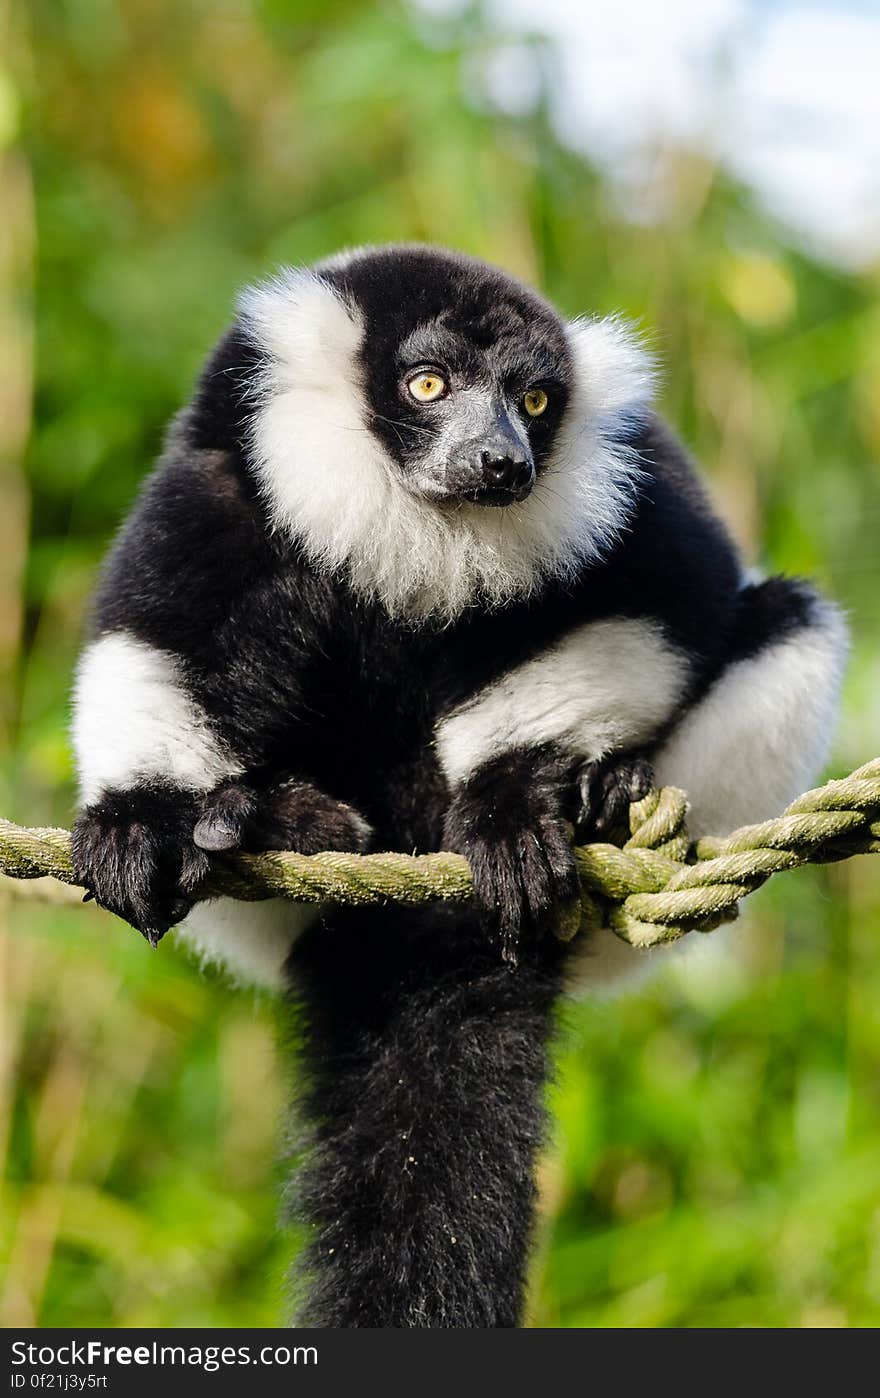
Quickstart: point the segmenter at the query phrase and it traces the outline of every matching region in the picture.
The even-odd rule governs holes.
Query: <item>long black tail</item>
[[[428,912],[383,909],[375,913],[341,911],[303,937],[292,958],[292,977],[302,1002],[305,1086],[301,1103],[311,1146],[293,1189],[295,1211],[312,1229],[298,1272],[302,1299],[297,1324],[336,1327],[510,1327],[520,1322],[535,1198],[534,1166],[545,1131],[544,1086],[548,1069],[548,1043],[561,973],[557,952],[510,970],[463,912],[440,906]]]

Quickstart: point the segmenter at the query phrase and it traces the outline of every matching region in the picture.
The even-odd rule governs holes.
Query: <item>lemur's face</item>
[[[407,489],[435,501],[501,507],[521,502],[530,494],[566,410],[572,378],[571,358],[561,319],[545,302],[500,271],[478,271],[456,259],[412,249],[379,252],[332,269],[328,276],[357,307],[369,331],[360,352],[370,426],[400,470]]]
[[[630,330],[617,319],[564,322],[546,302],[506,273],[472,258],[421,245],[358,249],[309,269],[287,271],[243,295],[239,328],[227,353],[256,364],[243,381],[248,460],[275,527],[293,537],[318,570],[346,576],[357,593],[379,599],[395,616],[452,618],[469,605],[497,606],[538,589],[547,578],[570,578],[620,536],[636,498],[638,463],[629,443],[633,417],[646,412],[651,390],[650,363]]]

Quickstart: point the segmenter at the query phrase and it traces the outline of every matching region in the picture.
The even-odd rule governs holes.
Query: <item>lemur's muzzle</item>
[[[497,456],[485,449],[481,454],[483,484],[474,495],[476,503],[504,505],[522,500],[530,493],[534,480],[534,468],[530,460],[518,459],[512,455]]]
[[[488,431],[465,444],[460,455],[458,471],[462,493],[475,503],[488,506],[505,506],[525,500],[532,488],[535,478],[535,466],[531,451],[516,430],[506,412],[498,412]]]

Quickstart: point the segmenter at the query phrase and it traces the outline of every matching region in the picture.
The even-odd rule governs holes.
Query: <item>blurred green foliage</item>
[[[851,611],[855,648],[836,763],[840,771],[880,751],[880,323],[876,274],[848,275],[810,261],[702,155],[659,152],[650,197],[662,219],[625,218],[616,195],[554,137],[543,105],[516,119],[493,112],[482,81],[486,60],[505,39],[471,10],[445,20],[390,4],[324,0],[5,0],[0,6],[0,668],[2,672],[0,810],[17,820],[68,822],[73,797],[65,724],[69,681],[95,568],[240,286],[282,261],[302,262],[357,241],[414,238],[450,243],[502,263],[543,287],[567,312],[620,310],[644,324],[665,365],[664,407],[710,470],[718,500],[752,561],[816,575]],[[780,879],[751,901],[746,919],[627,999],[568,1009],[553,1098],[559,1137],[542,1170],[544,1214],[532,1314],[535,1325],[869,1325],[880,1319],[880,870],[865,860]],[[284,1067],[274,1047],[273,1008],[201,974],[166,942],[155,957],[132,932],[102,914],[13,902],[0,907],[4,976],[0,1148],[5,1164],[0,1225],[0,1294],[6,1324],[273,1324],[282,1313],[285,1264],[296,1240],[276,1232],[278,1131]],[[552,83],[553,55],[536,42],[533,59]]]

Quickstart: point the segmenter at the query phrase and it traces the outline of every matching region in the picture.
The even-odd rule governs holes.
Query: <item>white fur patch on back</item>
[[[88,805],[110,788],[126,789],[142,781],[163,777],[189,790],[206,791],[242,769],[230,758],[212,730],[207,716],[186,691],[175,658],[121,631],[105,635],[86,648],[78,666],[73,697],[72,739],[80,784],[81,800]]]
[[[693,836],[727,833],[742,824],[757,822],[777,814],[814,781],[828,755],[838,708],[839,690],[847,646],[846,626],[840,613],[830,604],[825,604],[820,624],[803,629],[728,668],[695,708],[687,713],[655,760],[657,783],[682,787],[690,798],[689,830]]]
[[[435,614],[451,618],[479,596],[489,607],[532,592],[547,578],[571,576],[606,547],[625,526],[639,470],[631,450],[611,439],[620,418],[647,406],[651,393],[650,363],[632,333],[615,320],[574,322],[569,331],[577,378],[555,449],[526,502],[499,511],[466,504],[455,510],[413,493],[369,429],[358,354],[366,330],[359,316],[312,272],[291,270],[245,293],[241,302],[242,323],[266,359],[254,385],[256,407],[250,432],[255,466],[276,525],[297,537],[318,569],[347,573],[358,592],[380,599],[392,614],[417,617]]]
[[[517,747],[559,741],[573,753],[588,759],[647,741],[670,716],[684,692],[688,671],[686,658],[666,641],[657,625],[644,620],[616,618],[593,622],[570,633],[555,645],[507,674],[438,724],[436,741],[441,764],[450,782],[462,782],[486,761]]]
[[[238,982],[278,991],[284,986],[283,967],[295,940],[318,916],[320,906],[279,899],[244,902],[227,898],[218,898],[197,903],[175,930],[201,960],[211,964],[219,964]]]

